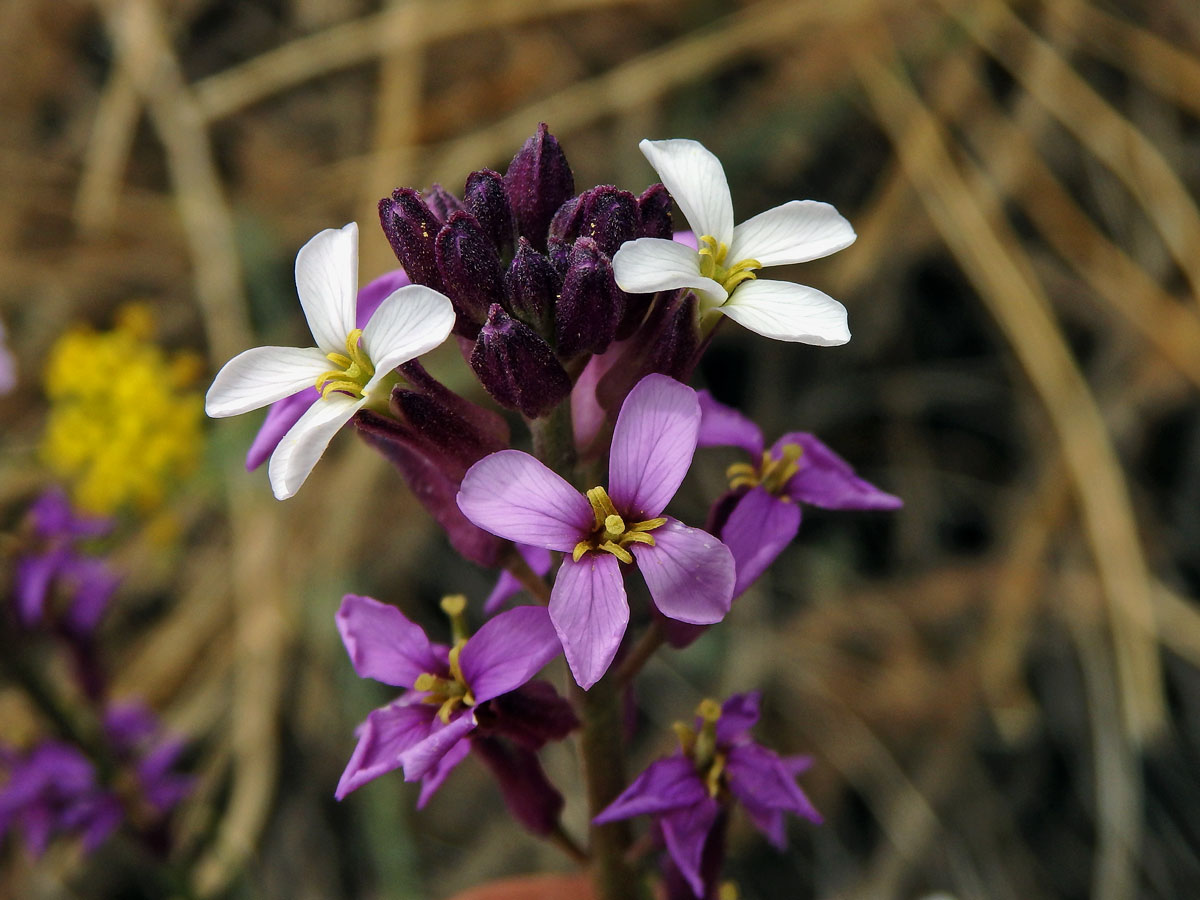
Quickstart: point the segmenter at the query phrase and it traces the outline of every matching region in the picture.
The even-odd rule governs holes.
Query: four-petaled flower
[[[498,451],[476,463],[465,475],[457,500],[464,514],[478,526],[510,540],[568,554],[557,573],[548,609],[578,685],[588,689],[605,673],[618,649],[630,615],[619,564],[637,562],[657,608],[667,617],[690,624],[714,624],[729,612],[734,582],[734,563],[729,550],[711,534],[660,515],[679,487],[694,455],[701,414],[694,390],[665,376],[652,374],[642,379],[625,400],[615,426],[610,455],[608,490],[595,486],[584,495],[529,454],[515,450]]]
[[[394,382],[393,369],[441,344],[449,334],[456,318],[449,300],[433,289],[418,285],[404,286],[387,297],[361,329],[356,327],[358,226],[353,222],[339,230],[329,229],[318,233],[298,252],[295,269],[298,295],[317,348],[260,347],[247,350],[230,360],[217,374],[206,398],[206,412],[213,417],[232,416],[265,406],[315,386],[323,400],[312,405],[285,434],[271,456],[268,476],[277,499],[291,498],[307,477],[336,432],[367,404],[385,404]]]
[[[850,338],[845,307],[815,288],[792,283],[757,279],[757,269],[810,261],[829,255],[850,245],[857,238],[852,226],[831,205],[814,200],[792,201],[764,212],[734,227],[732,200],[720,161],[700,143],[690,140],[642,141],[639,146],[673,197],[697,236],[698,251],[680,242],[659,238],[641,238],[624,244],[612,258],[616,282],[625,292],[646,293],[677,289],[693,289],[701,299],[701,313],[719,313],[768,338],[825,346],[844,345]]]
[[[694,725],[676,724],[681,746],[679,753],[653,763],[593,821],[599,825],[640,815],[654,815],[670,856],[698,897],[705,896],[708,887],[700,869],[707,839],[721,812],[738,800],[756,827],[780,850],[786,843],[785,812],[819,823],[823,820],[794,779],[811,765],[809,757],[782,757],[753,741],[748,733],[759,717],[759,693],[733,694],[722,706],[709,699],[701,703]]]

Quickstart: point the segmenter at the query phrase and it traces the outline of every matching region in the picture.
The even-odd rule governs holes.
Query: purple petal
[[[503,606],[505,602],[525,588],[516,577],[506,570],[501,573],[494,588],[486,600],[483,607],[485,614],[491,615]],[[517,544],[517,550],[525,561],[536,574],[544,576],[549,570],[552,563],[552,558],[549,550],[525,544]]]
[[[373,280],[359,290],[357,295],[356,310],[356,328],[363,328],[384,300],[401,287],[412,284],[411,280],[403,269],[396,269]]]
[[[659,823],[669,854],[681,873],[686,879],[698,898],[706,896],[706,888],[701,871],[701,867],[705,843],[719,812],[717,801],[706,794],[701,801],[686,808],[665,814],[660,818]]]
[[[672,518],[651,533],[655,540],[654,546],[635,542],[630,547],[649,589],[656,607],[667,617],[691,624],[712,624],[724,618],[730,607],[735,579],[734,559],[729,549],[720,541],[704,531],[686,526]]]
[[[76,634],[87,634],[95,630],[111,598],[119,585],[121,578],[104,560],[88,557],[79,557],[70,561],[64,568],[63,574],[73,582],[73,600],[66,616],[66,625]]]
[[[772,846],[781,851],[785,850],[787,845],[786,819],[782,810],[770,808],[763,808],[747,804],[743,804],[746,813],[757,830],[764,835]]]
[[[56,488],[51,488],[42,494],[30,509],[35,529],[40,536],[48,538],[63,537],[99,537],[109,532],[115,523],[111,517],[94,516],[77,513],[64,493]]]
[[[577,562],[565,558],[559,570],[551,593],[549,612],[563,647],[568,664],[577,683],[586,690],[602,677],[607,670],[619,647],[629,619],[629,610],[618,561],[615,556],[601,552],[588,552]]]
[[[696,392],[702,415],[698,438],[698,447],[721,446],[736,446],[745,449],[757,463],[764,449],[763,433],[754,422],[737,410],[716,401],[706,389]]]
[[[782,453],[782,448],[789,443],[797,444],[804,449],[799,461],[800,469],[789,481],[786,487],[789,496],[797,501],[828,509],[855,509],[892,510],[903,506],[902,500],[877,488],[855,475],[853,467],[810,433],[792,432],[782,436],[772,448],[772,455],[777,459]]]
[[[597,389],[601,380],[626,350],[626,342],[614,342],[604,353],[591,356],[572,389],[571,404],[573,431],[576,444],[581,450],[590,446],[599,434],[607,415],[598,398]]]
[[[585,498],[561,477],[530,455],[516,450],[502,450],[479,461],[466,472],[458,496],[458,505],[464,515],[476,525],[501,537],[553,550],[570,551],[590,530],[594,522],[591,506]]]
[[[445,756],[477,726],[475,716],[470,712],[465,712],[443,726],[439,720],[434,719],[434,731],[418,743],[400,753],[400,762],[403,767],[406,781],[419,781],[435,769]]]
[[[306,389],[275,402],[268,409],[266,416],[247,453],[245,464],[247,471],[253,471],[263,464],[272,454],[282,438],[321,396],[314,386]]]
[[[437,791],[453,769],[469,754],[471,747],[470,743],[464,740],[456,743],[445,753],[431,772],[424,776],[421,782],[421,787],[417,805],[417,809],[423,809],[433,795]]]
[[[530,750],[537,750],[549,742],[562,740],[580,724],[569,701],[560,696],[549,682],[533,679],[517,689],[494,698],[484,707],[475,709],[481,731],[489,735],[502,736]]]
[[[429,736],[436,716],[436,709],[431,705],[408,702],[402,699],[370,713],[358,730],[358,743],[335,791],[335,797],[340,800],[353,790],[381,775],[394,770],[401,766],[401,754]]]
[[[731,695],[722,706],[720,717],[716,724],[716,737],[719,745],[728,746],[742,743],[748,739],[747,732],[758,722],[761,693],[756,690],[744,693]]]
[[[735,597],[740,596],[772,563],[796,536],[801,522],[801,510],[797,504],[774,496],[758,485],[745,493],[737,503],[721,530],[721,539],[731,550],[736,568],[736,581],[733,593]]]
[[[17,562],[15,583],[16,607],[19,619],[24,626],[31,627],[42,621],[46,601],[54,578],[59,570],[72,556],[70,549],[64,545],[40,555],[24,557]]]
[[[515,819],[532,833],[543,836],[550,834],[558,824],[565,800],[546,776],[535,753],[528,749],[489,738],[474,737],[472,741],[473,748],[497,781],[509,811]]]
[[[658,814],[691,806],[703,802],[708,796],[708,792],[691,761],[679,754],[651,763],[611,804],[593,819],[594,824],[604,824],[645,814]]]
[[[82,837],[82,846],[85,853],[94,852],[113,834],[122,822],[124,815],[120,801],[113,795],[105,795],[94,806],[87,818]]]
[[[346,594],[335,617],[337,626],[356,672],[360,676],[396,686],[411,687],[422,673],[438,674],[447,672],[448,662],[444,655],[437,653],[422,629],[408,619],[396,608],[365,596]]]
[[[561,645],[547,609],[540,606],[523,606],[499,614],[481,627],[464,645],[459,658],[462,673],[478,705],[513,690],[530,680],[541,668],[561,651]]]
[[[725,770],[730,789],[747,808],[761,810],[778,809],[820,823],[823,819],[796,783],[792,771],[777,754],[753,742],[732,748],[728,753]]]
[[[609,493],[616,507],[631,522],[657,517],[677,491],[690,465],[695,450],[701,415],[699,404],[692,389],[664,375],[652,374],[642,379],[627,396],[617,418],[610,455]]]

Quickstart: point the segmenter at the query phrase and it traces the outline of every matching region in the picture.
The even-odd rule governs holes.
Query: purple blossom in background
[[[397,700],[369,714],[357,731],[358,743],[335,791],[338,799],[378,776],[402,767],[406,780],[423,782],[417,808],[423,807],[452,770],[475,746],[493,770],[502,769],[501,784],[510,808],[533,830],[549,831],[549,819],[556,820],[562,799],[545,780],[532,752],[550,739],[561,739],[577,724],[571,711],[548,684],[530,679],[561,650],[545,608],[524,606],[497,615],[468,638],[460,636],[453,647],[430,642],[424,632],[397,609],[365,596],[346,595],[335,619],[357,675],[409,690]],[[448,602],[443,603],[461,636],[461,610]],[[497,744],[496,736],[512,738],[521,746],[513,748]]]
[[[759,693],[734,694],[720,707],[713,701],[703,702],[693,726],[677,725],[682,749],[676,754],[651,764],[620,796],[593,820],[600,825],[640,815],[653,815],[673,863],[698,897],[703,897],[713,886],[702,872],[702,860],[710,833],[735,799],[744,808],[757,829],[779,850],[787,844],[785,814],[797,815],[818,824],[823,820],[794,779],[811,765],[809,757],[782,757],[754,742],[748,733],[759,718]]]
[[[483,609],[486,614],[491,615],[501,608],[510,599],[524,589],[521,583],[510,571],[505,570],[500,575],[495,586],[485,601]],[[545,576],[550,570],[552,563],[551,553],[546,549],[518,543],[516,547],[521,556],[535,574]]]
[[[47,604],[56,591],[66,599],[67,604],[62,614],[64,626],[79,635],[94,630],[119,582],[119,577],[104,560],[81,552],[78,543],[105,535],[113,527],[110,519],[77,514],[62,491],[52,489],[43,494],[31,507],[30,518],[39,547],[19,559],[16,567],[15,590],[16,609],[20,623],[31,628],[45,619]]]
[[[465,475],[457,502],[466,516],[482,528],[515,542],[571,554],[559,567],[548,609],[575,679],[586,690],[603,676],[619,648],[630,616],[620,565],[636,561],[658,610],[669,618],[692,624],[711,624],[721,620],[729,610],[734,582],[734,563],[730,550],[710,534],[660,515],[683,481],[694,454],[701,414],[694,390],[663,375],[649,375],[630,392],[617,419],[610,453],[609,490],[596,486],[583,495],[531,455],[515,450],[502,450],[476,463]]]

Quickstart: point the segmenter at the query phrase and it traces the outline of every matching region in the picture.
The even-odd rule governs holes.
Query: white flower
[[[694,289],[700,300],[702,314],[723,314],[749,329],[770,338],[826,346],[845,344],[850,338],[844,306],[815,288],[791,283],[757,279],[756,269],[803,262],[827,256],[850,245],[857,238],[852,226],[831,205],[814,200],[792,201],[764,212],[734,227],[732,202],[721,162],[701,144],[691,140],[641,141],[640,147],[697,235],[699,250],[671,240],[644,238],[625,243],[612,258],[616,282],[625,291],[638,294],[683,288]]]
[[[274,495],[281,500],[292,496],[303,483],[336,432],[368,403],[385,403],[395,381],[391,374],[397,366],[437,347],[447,338],[456,319],[449,299],[426,286],[405,285],[385,299],[362,329],[356,328],[358,229],[354,222],[339,230],[327,229],[314,236],[297,254],[295,272],[298,295],[317,348],[260,347],[248,350],[231,359],[218,373],[206,396],[206,412],[213,417],[233,416],[262,407],[314,386],[323,394],[282,438],[270,459],[269,476]]]

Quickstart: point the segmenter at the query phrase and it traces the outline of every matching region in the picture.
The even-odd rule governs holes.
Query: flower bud
[[[514,157],[504,176],[505,185],[520,234],[526,236],[537,250],[545,250],[549,226],[559,207],[574,195],[574,180],[570,167],[558,143],[544,123],[539,125],[537,133],[528,140]]]
[[[505,275],[505,282],[510,311],[518,318],[543,335],[549,335],[552,325],[554,305],[561,288],[561,278],[548,258],[537,252],[525,237],[519,239],[516,255]]]
[[[639,237],[671,239],[673,232],[671,209],[672,199],[665,186],[660,183],[649,186],[637,200],[640,225]]]
[[[485,234],[491,239],[501,257],[506,258],[512,253],[514,242],[514,230],[513,213],[505,188],[503,176],[494,171],[485,169],[469,174],[464,192],[464,205],[476,218]]]
[[[422,198],[430,210],[441,224],[445,224],[454,212],[464,209],[463,203],[439,183],[434,183],[429,190],[422,193]]]
[[[439,228],[438,220],[416,191],[410,188],[397,188],[391,198],[383,198],[379,204],[380,222],[396,256],[412,281],[441,291],[445,288],[437,265],[435,243]]]
[[[529,418],[535,418],[548,412],[571,392],[571,380],[547,343],[526,325],[508,315],[499,304],[492,304],[487,322],[480,331],[469,363],[482,384],[501,406],[517,410]]]
[[[610,259],[600,249],[596,241],[582,236],[575,243],[571,251],[560,297],[555,310],[557,352],[560,358],[567,359],[584,352],[602,353],[613,340],[624,306],[624,296],[615,283]]]
[[[611,257],[623,243],[638,236],[640,225],[638,203],[632,194],[608,184],[590,189],[562,206],[551,223],[550,236],[570,243],[581,237],[587,237],[595,240],[603,253]]]
[[[459,318],[454,329],[457,333],[473,338],[486,316],[490,305],[504,298],[503,274],[496,249],[484,233],[478,221],[468,212],[460,211],[453,214],[436,237],[436,259],[444,284],[444,292],[452,302]]]

